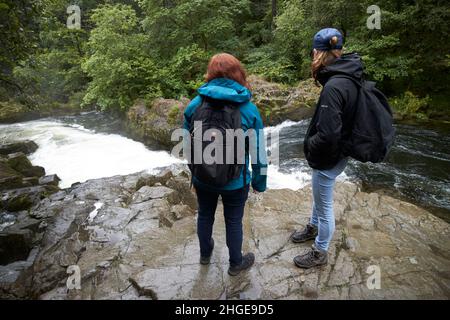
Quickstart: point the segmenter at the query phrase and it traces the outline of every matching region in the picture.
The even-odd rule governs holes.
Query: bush
[[[421,98],[415,95],[411,91],[406,91],[402,96],[393,98],[391,99],[390,103],[394,110],[403,116],[420,119],[427,119],[429,115],[427,115],[430,99],[428,96]]]
[[[249,54],[245,60],[247,68],[249,73],[259,75],[263,77],[269,81],[275,82],[292,83],[297,79],[295,66],[286,58],[278,58],[273,54],[270,53],[270,49],[264,49],[260,50],[256,50]]]

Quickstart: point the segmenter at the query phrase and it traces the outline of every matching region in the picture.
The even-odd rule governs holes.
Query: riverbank
[[[293,86],[268,81],[259,76],[250,75],[248,79],[253,95],[252,99],[259,109],[265,126],[272,126],[277,125],[287,120],[298,121],[309,118],[313,115],[316,103],[319,97],[321,88],[315,85],[312,79],[303,80]],[[167,149],[175,144],[170,139],[171,132],[182,125],[183,119],[183,113],[190,100],[188,98],[172,99],[159,98],[151,100],[138,99],[125,110],[108,110],[117,117],[123,119],[123,129],[127,135],[148,145],[158,145]],[[397,123],[419,123],[424,126],[448,124],[450,120],[450,114],[446,105],[446,100],[441,96],[435,99],[427,98],[420,98],[408,92],[399,97],[392,97],[390,101],[394,112],[394,118]],[[86,108],[80,108],[81,101],[78,97],[67,103],[46,103],[32,108],[13,100],[0,102],[0,123],[14,123],[49,117],[72,115],[94,110],[93,106]]]
[[[33,120],[53,116],[75,115],[87,110],[88,112],[89,108],[82,109],[79,104],[69,103],[49,103],[45,105],[40,105],[32,108],[17,101],[9,100],[11,101],[0,101],[0,124],[5,124],[14,123]]]
[[[311,118],[314,113],[315,106],[319,98],[321,88],[315,85],[312,79],[305,80],[292,87],[267,81],[258,76],[250,75],[249,82],[253,96],[252,100],[259,110],[265,126],[275,126],[287,121],[298,121]],[[125,132],[130,136],[149,145],[157,144],[166,149],[171,147],[177,143],[170,140],[171,133],[176,129],[182,126],[184,111],[190,99],[184,98],[178,100],[159,98],[151,101],[137,100],[126,112],[124,116],[124,124]],[[436,102],[432,99],[421,99],[411,93],[407,93],[403,96],[390,99],[395,122],[399,124],[418,124],[425,127],[436,126],[441,127],[448,126],[450,119],[448,108],[443,107],[441,102]],[[438,104],[433,108],[432,103]]]
[[[311,80],[302,81],[296,86],[286,86],[279,84],[269,82],[258,76],[252,75],[248,78],[252,91],[252,98],[259,110],[265,126],[273,126],[281,123],[286,120],[297,121],[309,118],[313,115],[315,104],[319,96],[320,90]],[[165,148],[169,148],[177,143],[171,140],[171,133],[176,129],[182,127],[183,121],[183,114],[185,109],[189,103],[189,99],[183,98],[179,100],[158,98],[151,101],[139,100],[126,112],[125,121],[125,128],[128,135],[148,145],[158,144]]]
[[[361,192],[354,183],[338,183],[335,196],[336,232],[330,248],[330,260],[328,265],[317,269],[302,271],[293,265],[292,258],[308,248],[309,244],[295,245],[288,240],[290,233],[306,224],[311,210],[310,187],[297,190],[271,190],[259,195],[251,194],[244,219],[244,250],[256,252],[256,264],[250,271],[235,278],[226,275],[228,256],[224,236],[224,222],[219,207],[214,233],[216,244],[211,265],[202,267],[198,262],[198,242],[195,229],[196,198],[189,188],[188,172],[183,164],[162,169],[158,174],[141,173],[91,180],[63,190],[55,196],[45,199],[28,213],[37,221],[34,225],[42,240],[30,249],[26,258],[0,266],[0,297],[5,298],[73,299],[338,299],[450,299],[450,225],[418,207],[380,194]],[[81,277],[81,288],[77,290],[66,290],[67,268],[72,265],[79,266]],[[375,267],[380,271],[381,289],[374,289],[366,284]],[[14,225],[3,229],[0,238],[13,230],[28,230]]]

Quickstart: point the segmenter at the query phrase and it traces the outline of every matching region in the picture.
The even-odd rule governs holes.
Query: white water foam
[[[30,156],[31,163],[45,168],[47,174],[56,174],[61,178],[60,187],[65,188],[76,182],[82,182],[91,179],[129,174],[145,170],[151,172],[156,168],[184,162],[165,151],[154,151],[147,148],[141,143],[116,134],[97,133],[77,124],[68,125],[61,122],[48,120],[38,120],[8,125],[0,125],[0,141],[7,142],[28,139],[35,141],[39,146],[38,150]],[[280,169],[278,165],[270,164],[268,168],[268,188],[277,189],[287,188],[295,190],[302,188],[311,182],[311,170],[306,164],[288,171]],[[276,126],[264,128],[266,136],[280,131],[284,128],[302,123],[288,120]],[[343,174],[337,179],[346,181],[347,175]],[[276,144],[268,147],[273,148]]]
[[[36,152],[31,155],[30,159],[33,164],[44,167],[47,174],[56,174],[61,178],[60,187],[65,188],[76,182],[81,182],[91,179],[128,174],[144,170],[149,170],[159,167],[182,162],[164,151],[153,151],[146,148],[143,144],[116,134],[96,133],[81,126],[75,125],[70,126],[56,121],[38,120],[24,123],[0,126],[0,137],[2,141],[14,141],[28,139],[35,141],[39,146]]]
[[[268,169],[268,177],[267,184],[269,189],[281,189],[286,188],[294,190],[300,189],[311,183],[311,179],[312,169],[305,163],[304,165],[300,165],[294,169],[289,170],[289,172],[285,172],[285,170],[280,170],[279,165],[269,164]],[[303,124],[310,120],[303,120],[296,122],[291,120],[287,120],[275,126],[267,127],[264,130],[265,135],[279,134],[281,130],[285,128]],[[344,173],[343,173],[337,177],[337,181],[345,181],[350,178]],[[279,141],[276,141],[268,146],[270,151],[279,146]]]
[[[302,188],[306,185],[311,182],[311,173],[308,167],[306,166],[298,168],[289,172],[284,172],[280,171],[279,165],[273,164],[269,164],[268,169],[268,177],[267,182],[268,188],[273,189],[280,189],[287,188],[295,190]],[[279,135],[282,129],[296,125],[301,124],[304,120],[298,122],[287,120],[280,124],[273,126],[264,128],[264,133],[266,137],[270,136]],[[271,139],[270,143],[268,146],[269,151],[279,147],[279,141],[275,141]]]

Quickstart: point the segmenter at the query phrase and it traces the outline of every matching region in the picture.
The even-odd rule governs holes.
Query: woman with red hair
[[[229,265],[228,273],[234,276],[247,269],[253,265],[255,258],[253,253],[242,254],[242,245],[243,239],[242,220],[250,184],[255,192],[263,192],[266,188],[266,178],[265,171],[267,166],[264,147],[259,148],[260,144],[264,142],[263,125],[258,109],[251,101],[251,94],[246,78],[246,73],[239,60],[230,54],[222,53],[213,56],[208,65],[205,84],[198,89],[198,94],[187,107],[184,114],[184,128],[188,130],[193,134],[195,123],[201,122],[203,128],[234,129],[240,128],[245,132],[252,128],[256,134],[257,142],[256,159],[252,159],[252,171],[249,170],[248,152],[245,153],[245,161],[239,165],[218,164],[209,165],[204,163],[196,164],[190,164],[193,184],[197,193],[198,205],[197,232],[200,245],[200,263],[206,265],[210,263],[214,245],[212,235],[215,212],[220,195],[223,203],[226,228],[226,241],[229,251]]]

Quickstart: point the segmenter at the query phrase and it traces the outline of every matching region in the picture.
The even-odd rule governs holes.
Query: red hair
[[[216,78],[227,78],[233,80],[246,87],[250,89],[249,85],[246,79],[246,72],[239,60],[230,54],[224,53],[220,53],[213,56],[210,60],[208,65],[207,72],[205,79],[208,82]]]

